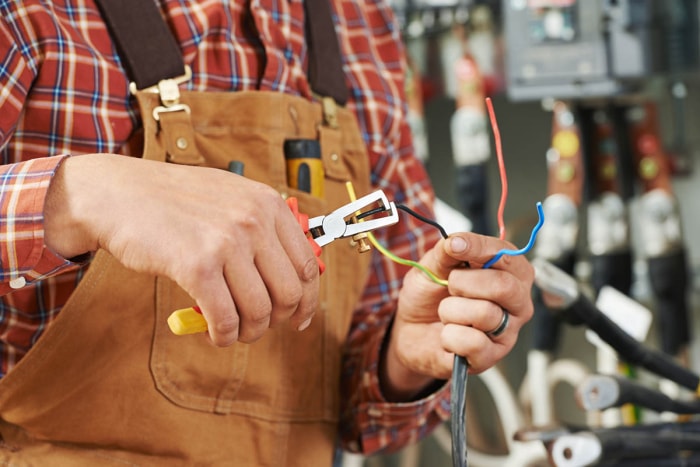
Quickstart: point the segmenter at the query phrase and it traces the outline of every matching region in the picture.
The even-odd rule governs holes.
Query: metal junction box
[[[507,89],[510,98],[517,101],[547,98],[583,98],[612,96],[635,92],[648,77],[668,73],[681,73],[696,70],[698,63],[698,0],[503,0],[504,38],[506,46]]]

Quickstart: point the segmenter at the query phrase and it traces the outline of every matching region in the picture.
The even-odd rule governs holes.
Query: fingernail
[[[457,236],[452,238],[450,242],[450,246],[451,250],[455,253],[460,253],[466,250],[468,246],[468,244],[464,238],[460,237]]]
[[[298,331],[302,331],[308,328],[311,323],[312,318],[308,318],[308,319],[301,323],[297,329]]]

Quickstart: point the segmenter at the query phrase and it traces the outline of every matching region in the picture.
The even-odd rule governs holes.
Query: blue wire
[[[533,246],[537,235],[544,222],[544,215],[541,201],[536,203],[539,220],[533,229],[529,241],[526,246],[519,250],[503,249],[496,253],[496,255],[485,264],[483,265],[483,269],[489,268],[499,260],[504,255],[513,256],[525,254],[531,250]]]

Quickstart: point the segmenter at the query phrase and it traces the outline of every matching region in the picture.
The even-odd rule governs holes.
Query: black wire
[[[420,214],[404,205],[400,204],[396,204],[397,208],[402,210],[422,221],[433,226],[439,230],[443,238],[449,237],[445,230],[440,224],[433,220]]]
[[[383,207],[378,207],[371,210],[358,214],[356,217],[359,220],[372,216],[372,215],[387,211],[387,209]]]
[[[419,220],[432,226],[439,230],[443,238],[447,238],[448,235],[443,227],[437,222],[425,216],[420,214],[404,205],[400,204],[396,204],[397,209],[403,210]],[[358,214],[356,217],[359,220],[387,211],[387,209],[383,207],[378,207],[371,210]]]

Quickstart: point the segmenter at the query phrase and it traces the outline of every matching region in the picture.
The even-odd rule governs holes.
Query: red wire
[[[501,138],[491,99],[487,96],[486,103],[489,114],[491,126],[493,131],[501,182],[502,186],[500,203],[498,209],[498,215],[499,237],[501,240],[505,239],[506,231],[504,221],[504,212],[508,189],[507,179],[504,160],[502,151]]]

